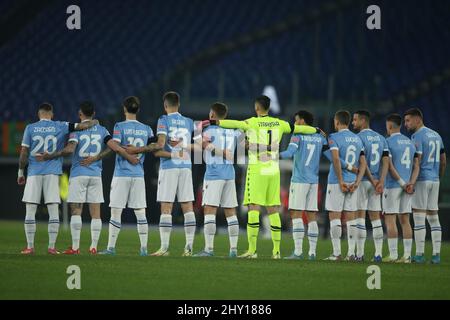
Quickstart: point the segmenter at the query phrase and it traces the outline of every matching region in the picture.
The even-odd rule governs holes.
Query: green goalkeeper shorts
[[[243,205],[253,204],[264,206],[277,206],[281,205],[280,198],[280,173],[278,164],[266,166],[258,164],[254,165],[248,165],[247,171]]]

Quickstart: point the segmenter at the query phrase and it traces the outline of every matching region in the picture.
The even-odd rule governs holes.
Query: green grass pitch
[[[181,257],[184,241],[184,234],[181,230],[172,232],[170,257],[138,257],[139,239],[135,228],[123,228],[119,236],[116,256],[89,256],[87,252],[90,237],[88,224],[83,227],[81,245],[82,254],[78,256],[48,256],[46,252],[47,242],[47,223],[37,223],[36,256],[22,256],[18,253],[24,247],[25,237],[22,224],[18,222],[0,221],[0,299],[232,299],[442,299],[450,299],[450,243],[443,244],[441,265],[407,265],[381,264],[381,290],[368,290],[366,284],[368,276],[366,270],[370,263],[271,260],[271,240],[259,239],[258,260],[242,260],[225,258],[228,252],[228,236],[222,233],[216,237],[216,258]],[[65,271],[69,265],[78,265],[81,269],[81,290],[68,290],[66,284],[68,276]],[[149,248],[153,253],[159,246],[159,234],[156,226],[150,226]],[[65,249],[70,243],[70,232],[61,228],[57,244],[58,249]],[[293,245],[290,233],[284,233],[281,247],[283,257],[291,252]],[[331,252],[330,240],[320,240],[318,247],[318,258],[322,259]],[[239,242],[240,253],[247,247],[245,231],[241,230]],[[105,248],[107,240],[107,228],[105,223],[98,248]],[[200,250],[203,245],[203,236],[200,232],[195,238],[194,251]],[[370,239],[366,246],[366,256],[372,256],[373,244]],[[429,257],[431,248],[429,242],[426,249]],[[344,253],[346,241],[342,241]],[[387,246],[386,241],[384,247],[386,255]],[[306,249],[307,241],[306,237],[304,243]]]

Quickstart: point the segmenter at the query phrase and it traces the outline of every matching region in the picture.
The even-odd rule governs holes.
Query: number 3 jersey
[[[194,124],[192,119],[185,117],[177,112],[162,115],[158,120],[157,129],[157,135],[166,135],[166,143],[163,149],[168,152],[177,151],[181,150],[180,146],[172,147],[169,144],[170,140],[179,141],[181,147],[185,148],[192,142],[192,134],[194,130]],[[190,158],[186,159],[178,159],[166,158],[160,157],[160,169],[189,168],[192,166]],[[186,152],[191,153],[188,151],[184,151]]]
[[[132,145],[138,147],[142,147],[148,145],[150,139],[154,137],[153,131],[150,127],[136,120],[126,120],[118,123],[114,126],[113,139],[122,145]],[[145,155],[140,153],[138,156],[140,160],[139,164],[133,165],[119,155],[116,156],[114,175],[116,177],[144,177],[144,171],[143,166]]]
[[[440,154],[445,152],[444,149],[444,145],[441,137],[438,133],[431,129],[426,127],[422,127],[411,136],[412,141],[414,142],[418,154],[422,156],[420,166],[420,172],[417,181],[439,181]]]
[[[48,120],[44,119],[26,126],[22,142],[22,146],[30,148],[28,172],[28,176],[39,175],[46,175],[51,174],[58,175],[62,175],[62,166],[63,160],[61,157],[47,161],[38,162],[35,157],[36,154],[45,152],[52,153],[63,149],[68,133],[73,130],[74,126],[75,125],[67,122]]]
[[[79,163],[84,158],[97,155],[101,152],[108,141],[111,137],[107,129],[99,125],[97,125],[89,129],[82,131],[72,132],[69,137],[69,142],[75,142],[77,145],[72,158],[72,165],[70,173],[70,177],[83,176],[101,176],[102,170],[102,161],[100,160],[93,163],[88,166],[83,166]]]
[[[329,136],[329,144],[330,150],[338,150],[340,159],[345,159],[345,162],[353,166],[360,167],[359,160],[361,152],[364,152],[364,148],[363,144],[361,140],[357,135],[353,133],[348,129],[343,129],[338,132],[334,133]],[[342,171],[343,182],[348,183],[352,183],[356,181],[356,174],[344,169]],[[334,169],[333,163],[331,163],[328,178],[328,184],[338,184],[339,182]]]

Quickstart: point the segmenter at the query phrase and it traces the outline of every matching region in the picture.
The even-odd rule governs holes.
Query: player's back
[[[334,133],[329,136],[329,145],[331,150],[338,150],[339,154],[339,158],[345,160],[345,162],[353,166],[359,167],[359,160],[361,152],[365,150],[364,149],[361,139],[357,135],[353,133],[348,129],[343,129],[338,132]],[[342,176],[345,183],[352,183],[356,181],[356,174],[347,170],[342,170]],[[339,183],[337,176],[334,169],[333,163],[331,163],[328,178],[328,184],[335,184]]]
[[[375,179],[379,179],[380,175],[381,160],[384,151],[388,152],[386,140],[382,135],[370,129],[364,129],[358,133],[359,138],[360,137],[363,144],[368,167],[370,171]],[[364,175],[363,180],[368,180],[368,177]]]
[[[319,165],[323,146],[327,144],[326,139],[320,134],[306,135],[296,134],[291,141],[291,143],[296,143],[298,147],[294,155],[294,169],[291,181],[297,183],[318,183],[319,173]]]
[[[222,155],[212,155],[211,151],[205,151],[205,161],[206,165],[205,180],[231,180],[235,178],[235,173],[232,159],[231,160],[224,159]],[[234,154],[237,142],[237,138],[240,133],[239,131],[232,129],[225,129],[215,125],[213,125],[206,128],[203,133],[203,136],[208,138],[217,149],[223,150],[227,150],[230,154]]]
[[[406,182],[410,180],[411,175],[413,167],[413,163],[414,155],[416,151],[415,147],[412,141],[407,137],[400,133],[395,133],[387,138],[387,142],[389,149],[392,162],[394,167],[397,171],[402,179]],[[389,173],[386,180],[386,188],[390,189],[393,188],[400,188],[400,186],[396,180],[392,178],[391,174]]]
[[[56,174],[58,175],[62,173],[62,158],[56,158],[48,161],[38,162],[35,157],[36,154],[45,152],[52,153],[63,149],[69,130],[69,123],[59,121],[47,120],[42,120],[28,125],[25,129],[22,145],[30,148],[28,174],[29,176],[34,175]]]
[[[440,152],[444,147],[442,139],[440,135],[435,131],[427,127],[422,127],[416,132],[411,137],[415,145],[417,152],[422,155],[420,166],[420,171],[418,181],[439,181]]]
[[[247,131],[247,139],[249,143],[258,145],[257,151],[250,148],[249,153],[249,164],[262,164],[271,165],[278,161],[278,150],[283,134],[291,131],[289,123],[283,120],[269,116],[263,116],[259,117],[253,117],[246,120],[249,125],[249,129]],[[258,160],[258,155],[260,151],[267,151],[260,147],[263,146],[271,146],[272,151],[267,153],[271,155],[272,160],[265,163]]]
[[[82,176],[101,176],[102,168],[102,161],[100,160],[90,164],[89,166],[82,166],[80,163],[83,158],[97,156],[104,148],[104,141],[105,137],[110,135],[107,129],[99,124],[89,129],[71,133],[69,137],[69,142],[72,141],[77,143],[72,159],[72,165],[70,175],[71,177]]]
[[[166,143],[164,147],[164,150],[169,152],[181,150],[180,147],[171,147],[169,143],[171,141],[180,141],[180,146],[185,149],[191,142],[194,129],[193,120],[180,114],[179,112],[175,112],[163,115],[159,118],[157,128],[157,135],[162,134],[166,135]],[[191,158],[184,159],[160,158],[160,169],[187,168],[191,168]]]
[[[132,145],[138,147],[142,147],[148,144],[149,139],[153,137],[153,132],[150,127],[136,120],[127,120],[122,122],[116,123],[113,133],[113,139],[123,145]],[[139,154],[138,156],[140,160],[139,164],[135,165],[130,164],[127,160],[118,155],[116,157],[114,176],[121,177],[143,177],[144,175],[143,163],[145,158],[145,154]]]

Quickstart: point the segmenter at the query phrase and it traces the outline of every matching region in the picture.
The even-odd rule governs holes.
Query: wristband
[[[348,171],[352,171],[353,170],[353,166],[351,164],[347,164],[347,169]]]
[[[396,181],[399,183],[402,188],[406,185],[406,183],[401,177],[400,179]]]
[[[18,172],[18,177],[23,177],[24,175],[24,169],[20,169],[19,167]]]

